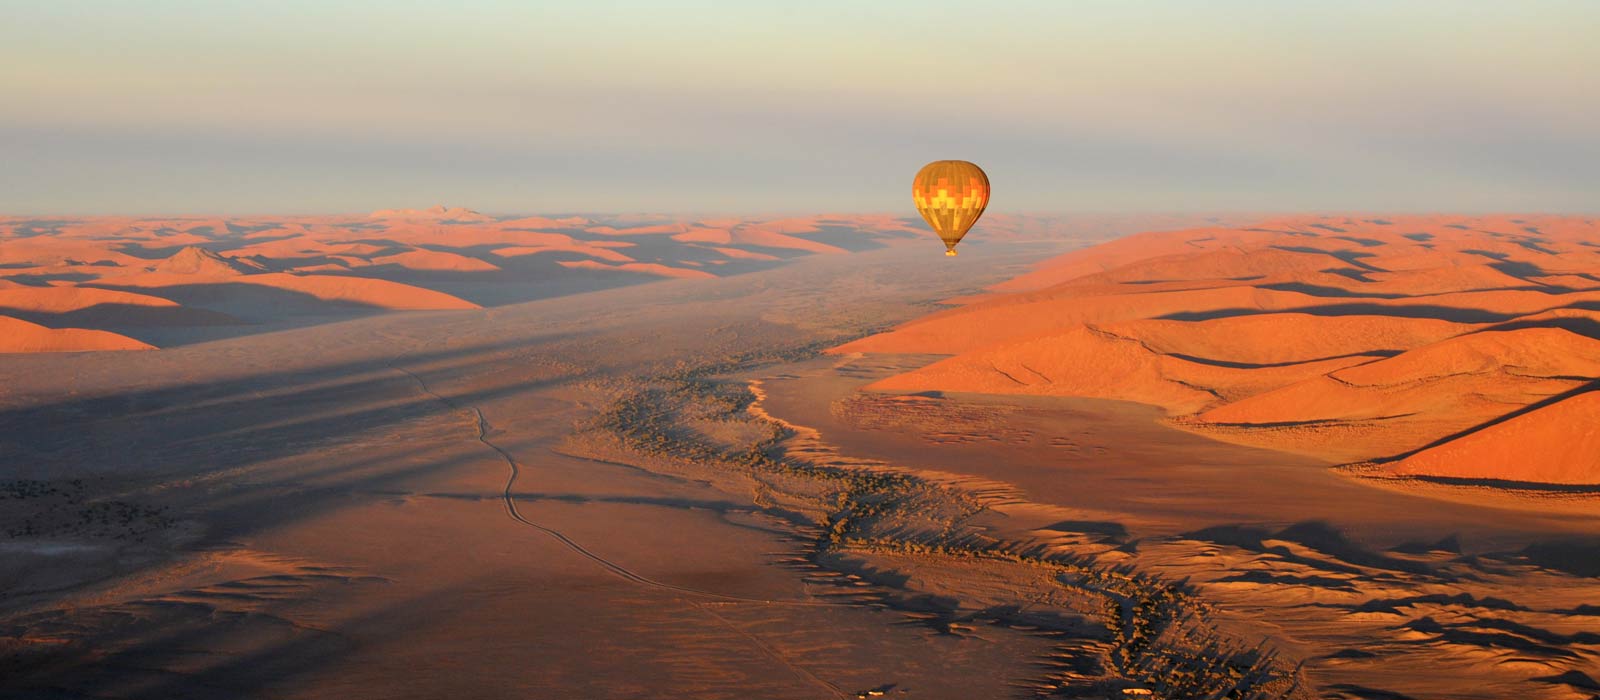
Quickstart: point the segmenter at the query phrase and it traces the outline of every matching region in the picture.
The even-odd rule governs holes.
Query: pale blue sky
[[[494,212],[614,212],[727,213],[902,210],[913,172],[926,160],[963,157],[985,166],[994,184],[994,209],[1027,212],[1293,210],[1594,212],[1600,209],[1600,1],[1311,2],[1292,0],[924,2],[509,2],[0,0],[0,213],[324,213],[449,203]]]

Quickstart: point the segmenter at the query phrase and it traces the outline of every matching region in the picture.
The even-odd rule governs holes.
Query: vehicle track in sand
[[[682,594],[735,602],[804,607],[853,607],[852,603],[839,603],[818,601],[761,599],[686,587],[655,580],[637,573],[590,550],[560,531],[528,519],[518,510],[514,489],[522,471],[521,466],[512,454],[489,438],[494,428],[477,406],[459,403],[434,391],[421,376],[414,372],[391,362],[388,367],[411,378],[423,393],[451,408],[471,415],[475,423],[476,431],[475,439],[494,452],[506,463],[509,473],[501,498],[508,517],[555,539],[572,551],[592,561],[613,575],[639,585]]]
[[[488,438],[493,428],[479,407],[456,402],[434,391],[419,374],[390,362],[388,367],[411,378],[424,394],[455,410],[470,413],[476,424],[476,440],[495,452],[507,465],[509,472],[501,497],[508,517],[552,537],[572,551],[596,563],[609,573],[634,584],[670,592],[731,602],[771,605],[812,607],[849,607],[850,603],[835,603],[816,601],[788,601],[752,598],[708,591],[661,582],[639,574],[588,549],[560,531],[530,520],[519,512],[513,492],[516,483],[521,474],[521,466],[510,452]],[[817,687],[834,697],[843,699],[848,697],[839,687],[799,665],[752,633],[739,627],[701,602],[688,601],[694,608],[748,641],[764,655],[790,671],[800,679]]]

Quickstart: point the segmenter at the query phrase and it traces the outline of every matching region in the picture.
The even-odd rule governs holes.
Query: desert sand
[[[30,346],[0,358],[0,694],[24,697],[573,697],[970,698],[974,697],[1591,698],[1600,646],[1594,595],[1599,554],[1589,441],[1568,438],[1529,461],[1517,445],[1554,440],[1593,422],[1587,262],[1564,253],[1594,227],[1565,219],[1269,220],[994,219],[952,260],[905,219],[870,217],[702,221],[503,217],[444,207],[341,218],[7,221],[0,297],[23,289],[1,312],[49,332],[122,332],[151,345],[145,352],[55,352]],[[1237,422],[1208,421],[1207,412],[1332,381],[1352,392],[1321,403],[1270,401]],[[1275,424],[1285,411],[1317,414],[1309,428]],[[1371,400],[1421,413],[1359,412]],[[1372,434],[1353,456],[1341,437]],[[1413,297],[1419,279],[1449,290]]]

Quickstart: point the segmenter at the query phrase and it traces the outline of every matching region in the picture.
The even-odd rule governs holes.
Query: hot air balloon
[[[954,248],[985,210],[989,199],[990,186],[986,173],[975,164],[959,160],[941,160],[928,163],[917,173],[913,185],[914,204],[924,219],[945,244],[947,257],[956,255]]]

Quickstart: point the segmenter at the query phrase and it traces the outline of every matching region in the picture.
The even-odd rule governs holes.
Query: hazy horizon
[[[1600,181],[1600,88],[1584,77],[1600,62],[1600,5],[1556,0],[1512,4],[1355,2],[1332,8],[1232,0],[1219,3],[1007,3],[975,13],[965,4],[939,2],[811,5],[617,2],[582,6],[490,0],[397,8],[361,0],[273,3],[173,1],[153,7],[86,0],[13,6],[0,38],[0,153],[0,214],[325,214],[444,204],[491,212],[791,213],[823,211],[901,211],[911,175],[926,160],[961,157],[984,165],[995,185],[994,212],[1592,212]]]

